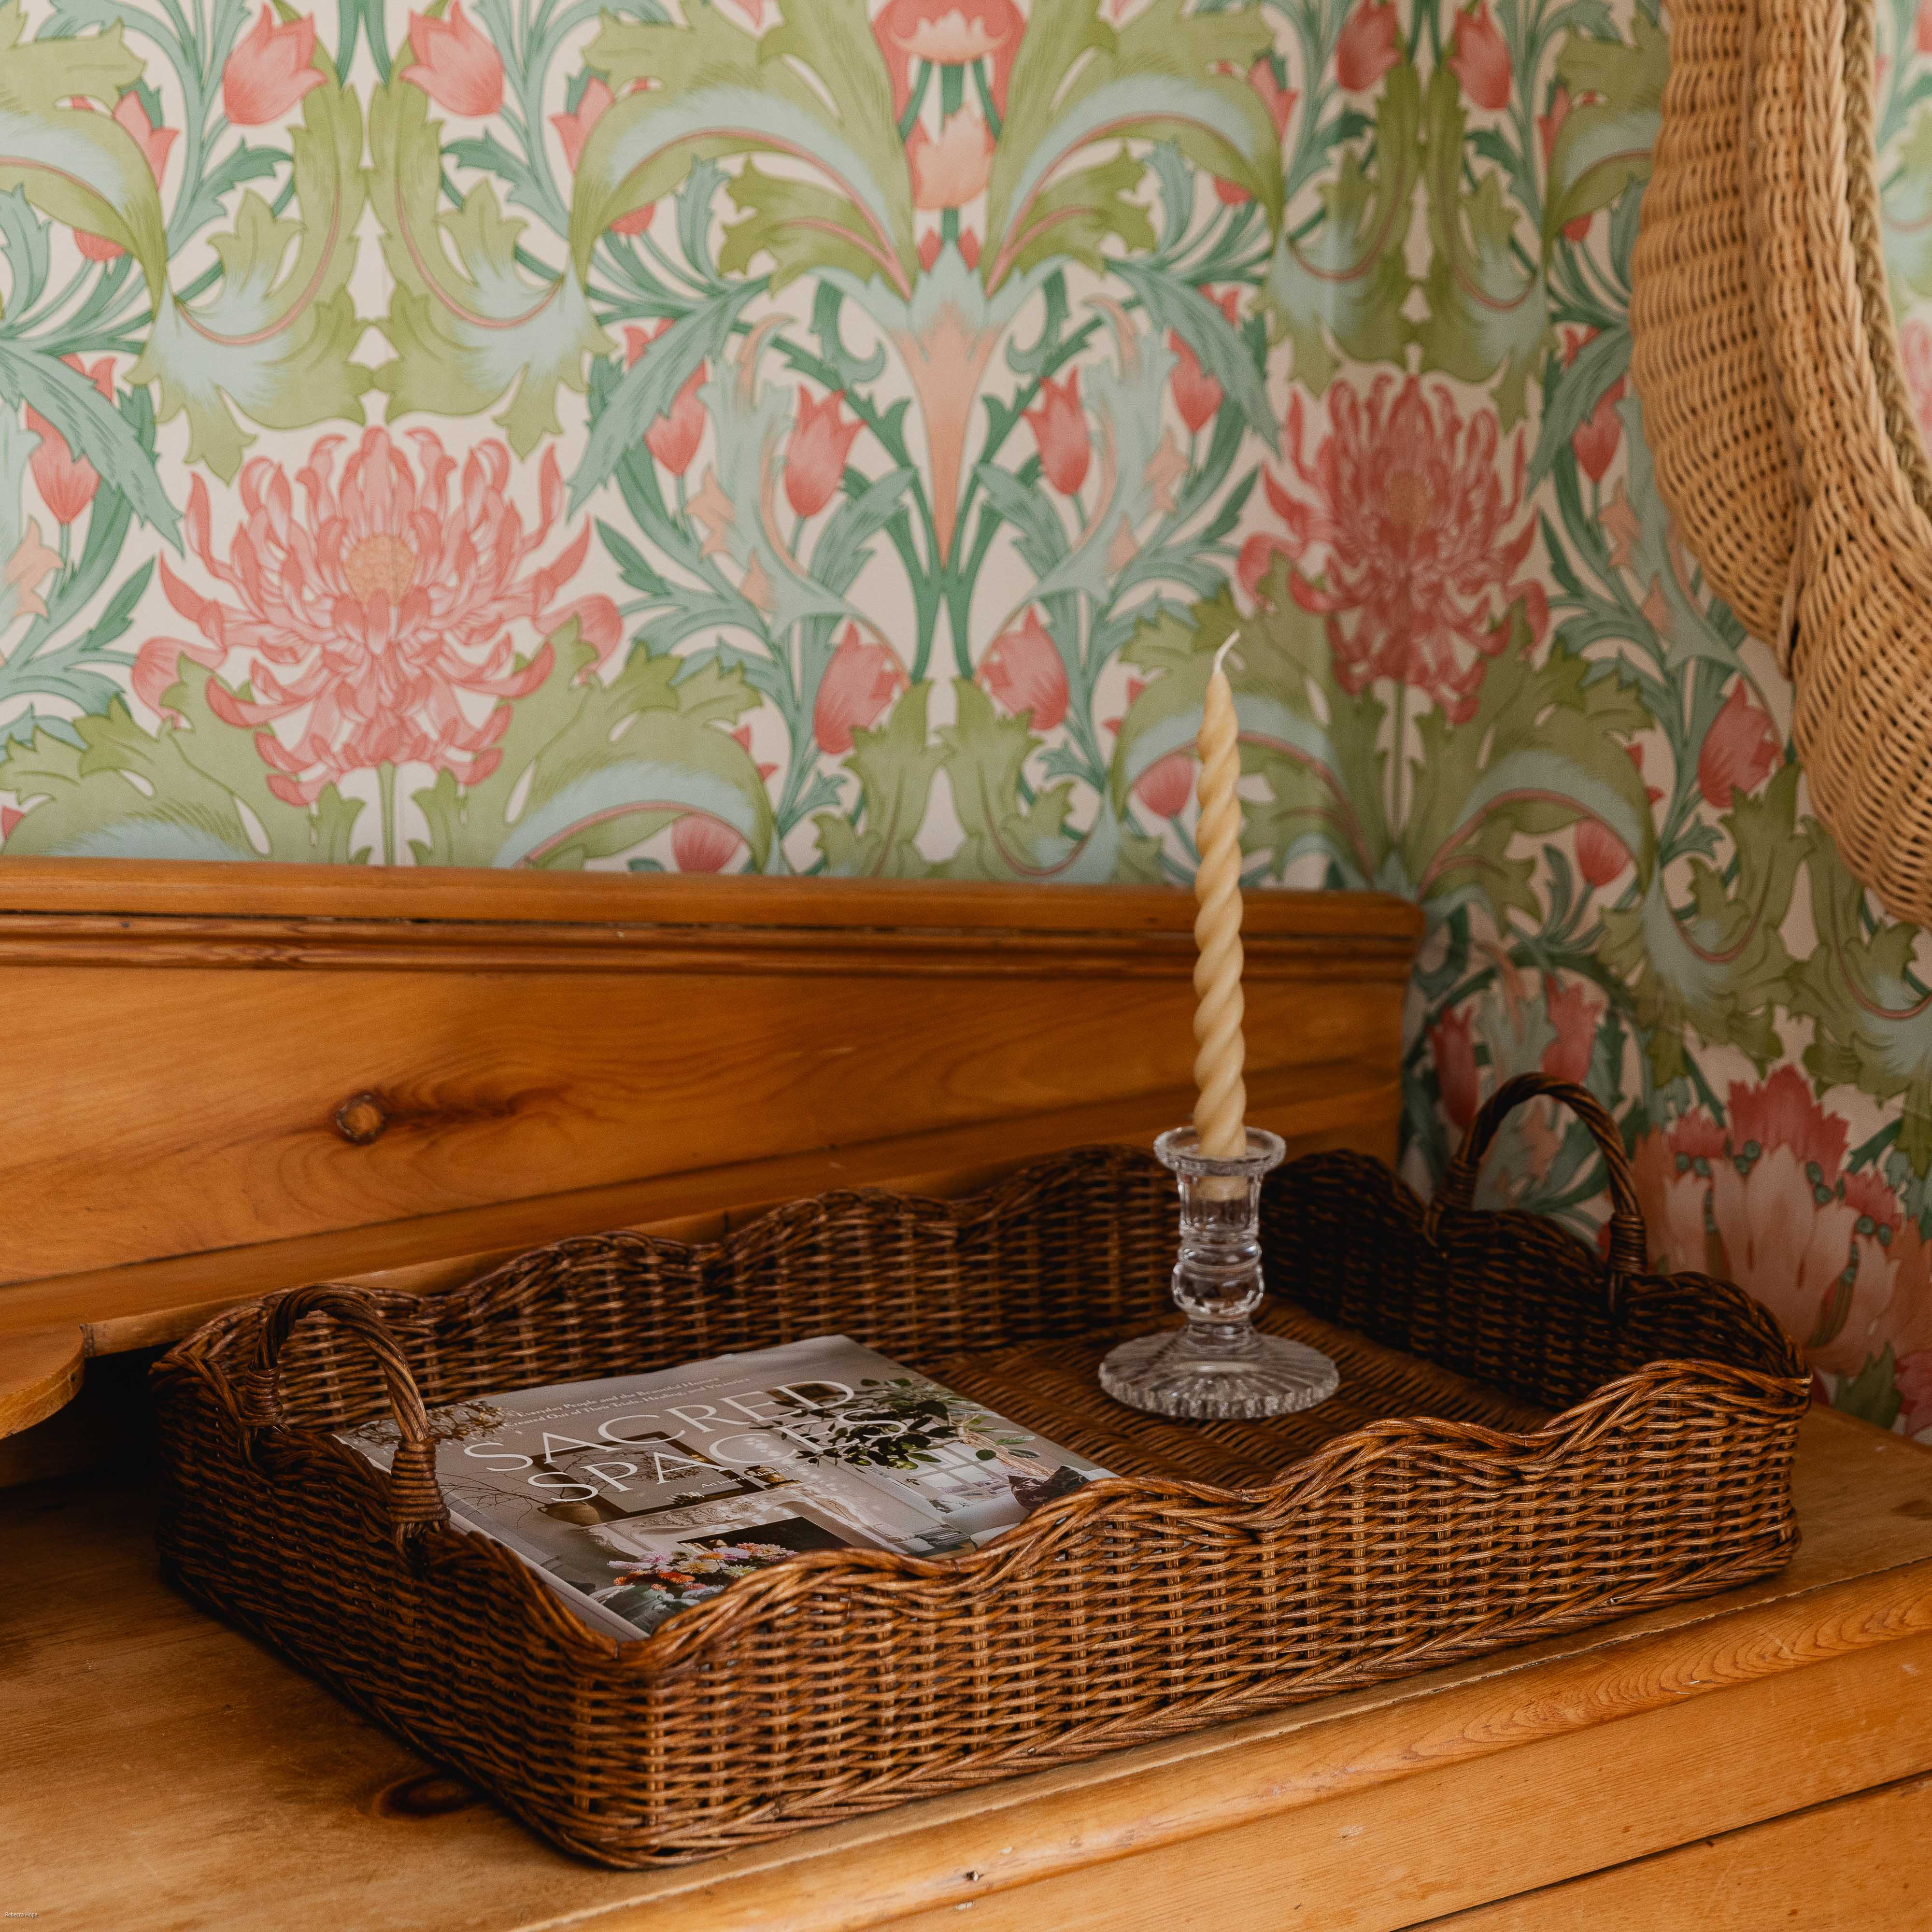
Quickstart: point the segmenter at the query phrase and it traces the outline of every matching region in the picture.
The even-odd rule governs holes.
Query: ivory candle
[[[1214,1159],[1239,1158],[1246,1154],[1244,1016],[1240,834],[1241,811],[1236,788],[1240,772],[1237,720],[1231,687],[1222,666],[1228,645],[1218,653],[1208,683],[1198,740],[1197,904],[1195,1031],[1198,1047],[1194,1071],[1198,1094],[1194,1118],[1200,1151]]]

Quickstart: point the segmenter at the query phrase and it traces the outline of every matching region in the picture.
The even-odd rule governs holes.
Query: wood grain
[[[23,1430],[47,1418],[68,1401],[81,1385],[86,1355],[86,1336],[78,1324],[0,1335],[0,1437]]]
[[[1062,892],[901,882],[592,878],[418,873],[404,883],[358,869],[0,861],[0,976],[10,1018],[0,1060],[16,1117],[34,1124],[0,1155],[12,1210],[0,1228],[0,1284],[38,1282],[410,1222],[473,1247],[557,1232],[605,1192],[871,1143],[1065,1116],[1184,1090],[1191,1063],[1192,899],[1179,891],[1099,887]],[[1418,926],[1414,909],[1374,896],[1269,893],[1251,902],[1250,1032],[1256,1076],[1352,1065],[1336,1090],[1388,1090],[1395,1075],[1401,1001]],[[584,1198],[502,1232],[434,1230],[436,1217],[569,1195]],[[75,1303],[0,1288],[0,1330],[74,1317]],[[658,1199],[602,1204],[602,1223],[663,1211]],[[976,1157],[935,1145],[934,1165]],[[698,1205],[722,1205],[717,1188],[699,1185]]]
[[[878,1185],[914,1194],[971,1192],[1015,1164],[1068,1146],[1106,1141],[1145,1144],[1191,1111],[1192,1088],[1180,1086],[1108,1102],[621,1183],[116,1268],[86,1271],[0,1288],[0,1336],[64,1321],[80,1324],[93,1357],[170,1343],[234,1301],[314,1280],[343,1279],[420,1292],[466,1280],[530,1246],[569,1234],[638,1226],[686,1239],[710,1239],[736,1222],[788,1200],[838,1187]],[[1250,1090],[1255,1122],[1283,1135],[1292,1154],[1344,1145],[1394,1160],[1399,1083],[1352,1061],[1258,1076]]]
[[[1932,1763],[1932,1455],[1842,1418],[1816,1413],[1804,1424],[1796,1487],[1805,1544],[1786,1574],[1752,1588],[1378,1688],[815,1832],[698,1867],[651,1875],[603,1873],[563,1859],[484,1806],[426,1778],[428,1768],[254,1646],[194,1612],[153,1580],[142,1496],[70,1484],[0,1497],[0,1534],[34,1586],[0,1593],[0,1676],[8,1683],[12,1733],[0,1762],[0,1905],[116,1932],[526,1932],[569,1924],[595,1932],[858,1932],[862,1927],[1241,1929],[1304,1924],[1334,1932],[1412,1925],[1922,1771]],[[86,1818],[89,1856],[73,1856],[71,1821]]]
[[[1322,1761],[1335,1795],[1222,1826],[1204,1845],[1202,1835],[1125,1852],[1114,1863],[1022,1879],[1013,1860],[996,1860],[974,1909],[974,1932],[1024,1932],[1048,1923],[1061,1932],[1144,1932],[1186,1926],[1209,1932],[1269,1932],[1298,1918],[1328,1932],[1394,1932],[1491,1897],[1499,1887],[1546,1885],[1611,1861],[1654,1851],[1858,1789],[1868,1781],[1932,1767],[1932,1610],[1927,1576],[1907,1586],[1917,1603],[1844,1607],[1849,1623],[1820,1637],[1807,1630],[1802,1610],[1682,1648],[1661,1642],[1614,1661],[1586,1688],[1558,1677],[1556,1722],[1541,1704],[1508,1708],[1464,1694],[1429,1715],[1422,1752],[1432,1759],[1444,1743],[1442,1726],[1457,1724],[1449,1763],[1391,1754],[1372,1786],[1359,1767]],[[1798,1640],[1797,1669],[1780,1661],[1768,1681],[1727,1674],[1733,1634],[1765,1660],[1788,1637]],[[900,1932],[938,1932],[966,1891],[958,1886],[945,1906],[884,1920]],[[1246,1879],[1208,1905],[1191,1882],[1210,1861]],[[816,1929],[834,1920],[794,1917],[750,1923]],[[1580,1688],[1591,1719],[1567,1701]]]
[[[1195,906],[1190,892],[1125,886],[1041,886],[991,882],[785,878],[521,871],[7,857],[0,860],[0,913],[124,915],[130,918],[190,917],[563,922],[844,931],[869,925],[892,929],[1191,934]],[[1250,896],[1244,930],[1251,938],[1330,936],[1349,944],[1378,938],[1412,950],[1420,932],[1420,915],[1410,902],[1381,895],[1269,892]]]
[[[1932,1927],[1932,1886],[1922,1852],[1932,1841],[1932,1778],[1900,1780],[1570,1882],[1428,1922],[1428,1932],[1621,1932],[1640,1925],[1652,1932],[1928,1932]]]

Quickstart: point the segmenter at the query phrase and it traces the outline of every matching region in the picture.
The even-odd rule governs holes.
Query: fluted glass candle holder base
[[[1177,1174],[1181,1198],[1180,1252],[1173,1276],[1174,1300],[1186,1318],[1185,1327],[1120,1343],[1102,1361],[1100,1384],[1112,1397],[1142,1411],[1190,1419],[1252,1419],[1304,1411],[1330,1397],[1340,1384],[1336,1366],[1317,1350],[1256,1329],[1251,1318],[1264,1293],[1258,1227],[1258,1194],[1262,1178],[1281,1161],[1286,1149],[1279,1136],[1247,1128],[1247,1154],[1240,1159],[1214,1160],[1199,1154],[1195,1130],[1172,1130],[1156,1141],[1156,1154]]]

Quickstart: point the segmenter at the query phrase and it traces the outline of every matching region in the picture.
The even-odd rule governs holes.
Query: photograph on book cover
[[[438,1476],[457,1526],[500,1540],[526,1559],[596,1628],[626,1638],[646,1634],[676,1611],[712,1597],[739,1577],[813,1550],[855,1546],[929,1558],[970,1550],[1020,1522],[1042,1503],[1112,1472],[844,1337],[830,1336],[690,1364],[670,1370],[490,1395],[430,1411]],[[392,1420],[339,1432],[339,1438],[386,1468],[398,1439]]]

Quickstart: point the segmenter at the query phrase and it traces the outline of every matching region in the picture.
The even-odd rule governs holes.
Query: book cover
[[[439,1478],[457,1525],[501,1540],[522,1556],[594,1627],[623,1639],[646,1634],[676,1611],[709,1599],[737,1579],[808,1550],[848,1546],[937,1558],[971,1549],[1022,1520],[1042,1503],[1111,1472],[842,1336],[694,1362],[673,1370],[493,1395],[430,1412]],[[386,1469],[398,1438],[393,1420],[337,1432],[338,1438]]]

